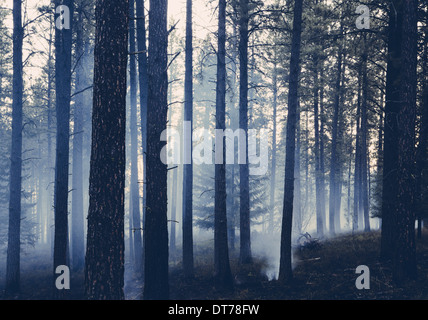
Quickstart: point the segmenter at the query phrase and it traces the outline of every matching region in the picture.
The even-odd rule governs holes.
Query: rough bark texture
[[[23,103],[22,53],[23,39],[23,34],[21,6],[21,0],[13,0],[13,93],[12,116],[12,140],[11,153],[9,215],[8,240],[7,255],[6,278],[6,285],[5,290],[7,295],[12,295],[18,293],[20,289],[20,235],[21,213],[22,155],[22,125],[23,113],[22,109]]]
[[[92,143],[90,173],[88,228],[86,257],[85,290],[88,299],[103,300],[110,300],[124,299],[124,202],[125,168],[126,101],[126,84],[127,70],[129,2],[125,0],[99,0],[96,6],[96,25],[95,48],[93,113],[92,124]]]
[[[298,95],[300,64],[300,50],[301,44],[302,22],[303,0],[295,0],[294,5],[294,14],[291,52],[289,85],[288,106],[286,148],[285,180],[284,187],[284,200],[282,224],[280,258],[279,281],[284,282],[290,282],[293,276],[292,271],[292,254],[291,250],[292,234],[293,207],[294,187],[294,174],[296,135],[296,128],[298,105]]]
[[[417,278],[415,231],[415,196],[416,192],[415,169],[416,152],[415,145],[416,105],[417,71],[417,0],[408,0],[403,3],[402,45],[401,50],[403,68],[401,73],[400,100],[401,105],[398,115],[398,156],[397,179],[397,205],[395,213],[396,233],[396,245],[394,249],[393,264],[393,277],[399,284],[409,279]]]
[[[147,144],[146,165],[147,173],[146,179],[147,187],[147,202],[145,227],[144,231],[145,243],[145,270],[144,299],[168,299],[169,295],[168,262],[168,240],[167,217],[167,166],[162,163],[160,156],[162,148],[165,146],[165,142],[160,140],[161,133],[166,129],[168,105],[168,82],[167,67],[168,59],[167,50],[168,44],[167,21],[167,0],[150,0],[149,26],[148,76]]]
[[[384,135],[383,174],[382,207],[381,211],[382,219],[381,244],[381,257],[384,259],[391,259],[394,251],[394,238],[395,238],[393,214],[397,205],[396,201],[397,181],[398,153],[398,124],[397,120],[398,112],[400,107],[399,102],[400,97],[399,92],[400,85],[399,80],[400,71],[402,66],[401,59],[401,45],[402,5],[402,0],[395,0],[390,5],[389,14],[388,47],[387,75],[386,80],[386,95]]]

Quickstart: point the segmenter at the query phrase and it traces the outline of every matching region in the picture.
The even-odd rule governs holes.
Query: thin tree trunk
[[[248,132],[248,35],[249,13],[248,0],[240,0],[239,7],[239,36],[240,34],[239,47],[240,75],[240,86],[239,90],[240,94],[239,103],[239,125],[241,130]],[[246,143],[246,156],[245,163],[239,165],[240,171],[240,263],[245,264],[252,262],[251,249],[250,213],[249,179],[248,150],[248,143]],[[247,138],[245,142],[249,142]]]
[[[292,38],[290,68],[288,106],[287,128],[286,149],[285,179],[284,190],[284,200],[281,239],[279,278],[279,282],[290,282],[293,276],[292,271],[292,254],[291,250],[292,238],[292,227],[294,188],[294,173],[296,128],[298,107],[298,89],[299,85],[300,61],[301,36],[302,30],[302,22],[303,0],[295,0],[294,5],[294,14]]]
[[[338,129],[339,125],[340,103],[341,80],[342,76],[342,62],[343,56],[342,49],[342,45],[340,45],[338,53],[337,66],[337,70],[334,101],[333,108],[332,133],[331,162],[330,160],[330,185],[329,208],[329,231],[330,235],[335,235],[335,216],[339,214],[336,210],[336,200],[338,184],[339,174],[338,147],[338,139],[339,131]],[[341,34],[343,28],[341,24]]]
[[[141,227],[140,204],[139,179],[138,164],[138,152],[137,101],[137,75],[136,56],[132,53],[129,57],[130,75],[130,120],[131,142],[131,177],[130,185],[132,204],[133,235],[134,255],[134,269],[139,275],[142,271],[142,246]],[[136,48],[136,36],[135,21],[133,18],[135,15],[135,0],[130,0],[130,7],[129,11],[131,19],[130,18],[129,35],[129,47],[130,52],[135,52]]]
[[[214,226],[214,278],[215,286],[221,290],[233,290],[233,280],[230,267],[227,230],[226,199],[225,161],[225,147],[224,138],[220,141],[216,140],[216,154],[222,152],[222,159],[221,164],[215,164],[215,191]],[[225,130],[226,89],[226,0],[219,0],[218,35],[217,68],[216,101],[216,130]]]
[[[364,231],[369,232],[370,230],[369,203],[368,186],[368,172],[367,168],[368,164],[368,158],[367,137],[368,133],[367,122],[367,113],[368,103],[367,99],[368,91],[367,67],[368,59],[366,35],[364,33],[364,50],[362,58],[362,97],[361,120],[361,178],[362,184],[361,195],[363,199],[362,205],[363,209],[364,225]]]
[[[193,278],[194,271],[193,252],[193,206],[192,202],[193,192],[193,175],[192,152],[192,143],[184,148],[186,154],[183,169],[183,254],[183,270],[186,278]],[[186,29],[186,40],[185,83],[185,94],[184,119],[188,124],[190,121],[190,137],[184,138],[187,142],[192,141],[193,123],[193,44],[192,9],[192,0],[187,0]],[[183,130],[186,135],[187,130]]]
[[[71,238],[72,246],[72,265],[74,270],[77,271],[84,268],[84,235],[83,192],[83,133],[83,110],[85,101],[83,94],[78,94],[75,99],[74,110],[73,152],[72,173],[72,187],[73,191],[72,196],[72,234]],[[78,22],[76,25],[76,56],[79,61],[76,70],[75,91],[79,92],[87,87],[84,79],[85,75],[83,61],[85,61],[83,57],[86,53],[84,48],[83,29],[83,9],[81,5],[78,10]]]
[[[56,278],[55,269],[61,265],[68,265],[68,210],[69,178],[69,155],[70,117],[71,83],[72,38],[73,18],[73,14],[74,4],[73,0],[55,0],[56,8],[61,4],[69,7],[70,17],[70,29],[62,29],[56,28],[55,37],[55,48],[56,52],[55,69],[56,105],[57,127],[56,150],[55,179],[55,198],[54,202],[55,220],[54,252],[53,279]],[[54,298],[63,298],[65,291],[59,291],[54,286]]]
[[[276,172],[276,154],[277,144],[276,140],[277,130],[277,110],[278,88],[277,79],[278,73],[276,60],[274,61],[273,78],[273,116],[272,151],[272,155],[270,189],[270,204],[269,225],[268,229],[271,235],[274,230],[274,222],[275,206]]]
[[[323,200],[322,198],[324,195],[321,189],[321,182],[320,155],[320,146],[319,113],[318,109],[319,103],[319,96],[318,65],[318,61],[315,61],[314,88],[313,96],[314,98],[314,120],[315,142],[315,176],[316,190],[315,188],[316,196],[316,218],[317,234],[318,238],[322,238],[324,235],[324,216],[325,210],[323,210]]]
[[[142,182],[142,191],[143,195],[142,202],[143,206],[142,211],[142,221],[143,231],[145,226],[146,206],[147,193],[146,178],[147,167],[146,165],[147,161],[146,157],[147,145],[147,108],[148,86],[148,76],[146,34],[146,23],[144,7],[144,0],[136,0],[137,34],[138,60],[139,93],[140,103],[141,130],[142,138],[143,171]],[[143,236],[142,253],[142,271],[144,275],[144,238]]]

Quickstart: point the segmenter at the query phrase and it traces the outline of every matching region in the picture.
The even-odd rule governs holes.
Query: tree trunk
[[[185,159],[183,167],[183,253],[183,270],[186,278],[193,278],[194,269],[193,254],[193,206],[192,202],[193,192],[193,175],[192,152],[192,143],[189,145],[184,147],[185,153]],[[190,123],[190,137],[185,137],[185,142],[192,141],[193,123],[193,41],[192,18],[192,0],[187,0],[186,29],[186,40],[185,83],[185,94],[184,117],[184,121]],[[185,136],[188,130],[183,130]]]
[[[342,62],[343,56],[342,49],[342,45],[339,46],[337,65],[337,70],[334,101],[333,108],[332,133],[331,162],[330,160],[330,185],[329,208],[329,231],[330,235],[335,235],[335,216],[340,213],[336,211],[336,200],[338,184],[339,174],[338,147],[338,139],[339,131],[338,129],[339,125],[340,103],[341,77],[342,79]],[[341,34],[342,32],[342,24],[341,26]]]
[[[402,62],[402,66],[400,92],[400,107],[398,115],[398,155],[397,178],[397,205],[395,213],[396,233],[396,247],[394,248],[393,265],[393,277],[396,282],[402,283],[409,279],[415,279],[417,276],[416,253],[415,234],[415,196],[416,192],[415,169],[416,152],[415,147],[416,105],[417,77],[417,10],[418,4],[417,0],[403,1],[403,21],[401,30],[402,42],[401,52]]]
[[[322,175],[321,177],[320,156],[320,143],[319,120],[319,113],[318,109],[319,103],[319,96],[318,65],[318,61],[315,61],[314,88],[313,96],[314,98],[314,120],[315,142],[315,178],[316,190],[315,188],[316,196],[316,214],[317,238],[323,238],[324,234],[324,220],[325,208],[323,211],[323,197],[324,195],[321,189],[321,183]]]
[[[394,251],[394,240],[396,236],[394,228],[394,211],[397,206],[397,178],[398,156],[398,125],[397,118],[400,107],[399,100],[400,99],[399,92],[400,84],[398,80],[401,72],[401,35],[402,13],[402,0],[396,0],[391,3],[389,11],[388,44],[388,55],[386,85],[386,95],[384,136],[383,170],[382,207],[381,211],[382,219],[381,244],[381,255],[382,259],[391,259]]]
[[[239,103],[239,125],[241,130],[248,132],[248,38],[249,36],[248,31],[249,17],[248,0],[240,0],[239,7],[239,36],[240,34],[239,47],[240,75],[240,86],[239,90],[240,94]],[[250,211],[249,180],[248,149],[248,140],[246,137],[246,156],[245,163],[239,165],[240,171],[240,263],[245,264],[252,262],[251,249]]]
[[[145,226],[146,206],[147,193],[146,178],[146,171],[147,173],[146,165],[147,161],[146,157],[147,145],[147,108],[148,86],[148,76],[146,34],[146,23],[144,7],[144,0],[136,0],[137,34],[138,60],[139,93],[140,103],[141,130],[142,138],[143,171],[142,182],[143,180],[142,189],[143,196],[142,201],[143,206],[142,211],[142,221],[143,231]],[[142,271],[144,275],[144,238],[143,236],[142,253]]]
[[[73,9],[74,5],[73,0],[55,0],[56,8],[61,4],[68,7],[70,14],[70,29],[62,29],[56,28],[55,37],[55,48],[56,52],[55,69],[56,105],[57,127],[55,177],[55,198],[54,202],[55,220],[54,253],[54,267],[53,271],[54,279],[56,278],[55,269],[61,265],[68,265],[68,215],[69,173],[69,159],[70,111],[71,89],[71,71],[72,47]],[[63,297],[64,291],[59,291],[54,287],[54,295],[57,299]]]
[[[270,204],[269,225],[268,230],[271,235],[274,230],[275,200],[276,176],[276,154],[277,144],[276,140],[277,130],[277,115],[278,85],[277,81],[278,73],[276,57],[275,57],[273,73],[273,116],[272,151],[272,155],[270,189]]]
[[[126,97],[127,88],[126,84],[127,72],[129,1],[105,0],[96,4],[96,21],[93,108],[92,125],[92,141],[91,154],[88,225],[86,259],[85,288],[86,298],[93,300],[115,300],[124,299],[124,197],[125,175]]]
[[[22,170],[22,133],[23,113],[22,109],[23,105],[23,75],[22,52],[24,31],[22,24],[21,0],[13,0],[13,90],[12,119],[12,137],[11,156],[10,179],[10,190],[8,240],[7,255],[6,278],[6,284],[5,291],[7,295],[13,295],[18,293],[20,289],[20,248],[21,200]]]
[[[142,271],[142,245],[141,228],[140,205],[139,179],[138,164],[138,148],[137,105],[137,80],[136,57],[135,53],[129,56],[130,76],[130,120],[131,142],[131,177],[130,186],[132,202],[133,235],[134,239],[133,243],[134,247],[134,269],[139,275]],[[131,16],[129,30],[129,49],[132,54],[136,51],[136,38],[135,21],[133,18],[135,15],[135,0],[130,0],[130,8],[129,12]]]
[[[423,194],[425,193],[426,185],[424,185],[424,175],[426,174],[427,162],[428,133],[428,78],[427,80],[428,72],[428,25],[425,26],[423,59],[422,74],[421,81],[423,85],[422,94],[422,103],[420,123],[419,145],[417,151],[417,201],[417,208],[418,228],[417,235],[418,239],[422,239],[422,219],[424,214],[423,209],[423,201],[424,199]]]
[[[368,140],[367,116],[368,100],[367,102],[368,88],[367,69],[368,57],[366,35],[364,33],[364,50],[362,58],[362,97],[361,120],[361,162],[360,166],[361,170],[361,185],[362,189],[360,190],[363,201],[362,201],[364,224],[364,231],[370,231],[369,200],[368,189],[368,155],[367,138]]]
[[[74,270],[78,271],[84,268],[84,229],[83,196],[83,132],[83,110],[85,102],[84,95],[81,93],[75,97],[74,112],[73,150],[72,175],[72,211],[71,215],[72,221],[72,234],[71,238],[72,264]],[[85,79],[85,67],[83,64],[85,52],[83,34],[83,9],[81,5],[78,10],[78,22],[76,25],[76,56],[78,60],[78,65],[76,69],[75,90],[77,92],[84,90],[87,86]]]
[[[223,137],[221,142],[216,140],[216,155],[222,152],[223,156],[220,164],[215,163],[215,191],[214,226],[214,280],[216,288],[220,290],[233,290],[233,280],[230,267],[227,230],[226,197],[225,162],[225,140]],[[216,99],[216,129],[225,130],[226,89],[226,0],[219,0],[218,35],[217,68]]]
[[[284,282],[289,282],[292,278],[292,254],[291,250],[292,238],[292,225],[293,209],[294,187],[294,175],[297,115],[298,109],[298,90],[299,84],[300,62],[301,35],[302,31],[302,22],[303,0],[295,0],[291,50],[290,71],[289,83],[288,106],[286,148],[285,180],[284,189],[284,200],[281,239],[280,260],[279,281]]]
[[[146,167],[147,171],[146,181],[147,185],[147,204],[144,236],[145,256],[144,299],[169,299],[168,255],[167,201],[167,166],[163,164],[160,158],[161,151],[165,145],[165,141],[160,141],[161,133],[166,130],[168,106],[168,76],[167,71],[168,59],[167,0],[150,0],[149,26],[148,76],[147,127],[147,152],[146,157],[147,163]]]

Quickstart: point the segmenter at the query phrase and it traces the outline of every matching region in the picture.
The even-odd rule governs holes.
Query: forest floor
[[[267,261],[259,258],[254,258],[254,264],[240,267],[235,256],[231,253],[231,266],[235,281],[234,291],[228,293],[216,291],[213,286],[212,249],[198,246],[195,250],[195,278],[191,281],[186,281],[182,276],[180,264],[170,263],[170,298],[174,300],[215,300],[219,299],[236,300],[389,300],[397,299],[404,300],[415,300],[428,299],[428,230],[425,229],[422,239],[417,241],[418,279],[399,286],[395,285],[392,279],[391,263],[383,263],[379,262],[380,232],[363,233],[354,235],[344,235],[307,246],[295,253],[294,279],[289,285],[281,285],[277,280],[269,280],[266,275]],[[29,249],[22,259],[21,276],[21,295],[7,299],[38,300],[47,300],[51,298],[53,284],[49,250],[45,250],[34,256]],[[142,283],[128,271],[125,278],[126,300],[141,300]],[[83,299],[83,272],[72,273],[71,286],[67,298],[72,299]],[[358,290],[355,285],[357,277],[356,268],[360,265],[366,265],[370,271],[370,290]],[[0,266],[0,293],[3,292],[4,286],[5,267]]]

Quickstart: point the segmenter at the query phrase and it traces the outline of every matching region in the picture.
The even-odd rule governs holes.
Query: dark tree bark
[[[216,154],[221,152],[219,148],[222,148],[223,158],[220,164],[215,164],[215,187],[214,230],[214,279],[216,288],[223,290],[229,290],[233,289],[233,280],[230,267],[229,256],[227,228],[226,199],[225,154],[225,147],[224,138],[220,141],[216,140]],[[226,89],[226,65],[225,61],[226,57],[226,0],[219,0],[218,35],[217,68],[216,101],[216,129],[225,130]]]
[[[298,104],[299,72],[300,74],[300,55],[302,24],[303,0],[295,0],[294,5],[294,14],[292,38],[291,50],[290,71],[289,83],[288,106],[286,148],[285,180],[284,189],[284,200],[281,239],[279,278],[279,282],[290,282],[293,276],[292,271],[292,254],[291,250],[292,238],[292,225],[293,209],[294,187],[294,175],[296,136],[296,131]]]
[[[186,157],[183,167],[183,208],[182,212],[183,216],[183,270],[186,278],[192,278],[194,273],[193,250],[193,207],[192,203],[193,191],[193,175],[192,152],[192,142],[190,145],[185,147]],[[184,121],[190,122],[190,135],[193,131],[193,44],[192,9],[192,0],[187,0],[186,21],[186,41],[185,74],[185,94],[184,117]],[[184,140],[187,141],[191,140],[191,136]]]
[[[403,20],[401,32],[402,40],[401,54],[402,58],[402,69],[400,81],[400,107],[398,115],[398,156],[397,179],[397,205],[395,213],[396,233],[396,245],[394,249],[393,264],[393,279],[399,283],[402,283],[409,279],[413,279],[417,277],[415,231],[415,196],[416,192],[415,169],[416,152],[415,147],[416,106],[417,72],[417,16],[418,0],[410,0],[408,1],[403,1]]]
[[[22,53],[24,30],[22,24],[22,11],[21,0],[13,0],[13,81],[12,124],[11,168],[10,166],[10,186],[8,240],[7,254],[6,277],[6,284],[5,289],[6,295],[13,295],[19,292],[20,288],[20,240],[21,208],[22,163],[22,133],[23,113],[22,109],[23,105],[23,74]]]
[[[96,21],[93,109],[92,124],[92,139],[89,194],[90,200],[89,206],[85,282],[85,291],[87,299],[102,300],[115,300],[124,299],[124,196],[125,174],[126,96],[127,88],[126,84],[127,72],[129,2],[125,0],[121,1],[113,0],[98,1],[96,8]]]
[[[428,25],[425,26],[424,44],[424,48],[422,60],[423,62],[421,80],[423,85],[422,94],[422,99],[420,123],[419,143],[417,151],[417,161],[416,159],[417,167],[417,215],[418,223],[417,238],[422,239],[422,219],[424,215],[423,205],[424,197],[423,195],[426,191],[427,186],[424,183],[424,177],[426,174],[427,163],[428,133],[428,62]]]
[[[391,2],[389,10],[388,43],[388,54],[386,84],[386,96],[384,134],[383,170],[382,207],[381,211],[382,219],[381,242],[381,255],[382,259],[392,259],[394,248],[394,240],[395,236],[394,223],[394,211],[397,206],[397,178],[398,156],[398,125],[397,118],[400,107],[399,100],[400,99],[399,92],[400,85],[399,78],[402,66],[401,59],[401,46],[402,4],[403,0],[396,0]]]
[[[131,179],[130,183],[132,207],[133,240],[134,266],[134,270],[138,273],[142,273],[142,246],[141,227],[140,204],[138,161],[138,143],[137,110],[137,77],[136,54],[130,54],[129,58],[130,76],[130,120],[131,142]],[[136,37],[135,20],[130,18],[129,34],[129,52],[134,53],[136,49]],[[130,10],[129,8],[130,17],[135,17],[135,0],[130,0]]]
[[[240,38],[239,43],[240,82],[239,91],[239,123],[240,129],[244,130],[247,134],[248,130],[248,42],[249,34],[248,32],[249,16],[248,0],[240,0],[239,5],[239,34]],[[246,264],[252,262],[251,249],[250,211],[249,182],[248,148],[248,143],[246,143],[246,156],[245,163],[239,165],[240,171],[240,263]]]
[[[167,167],[160,159],[161,150],[165,146],[165,142],[160,140],[161,133],[166,129],[168,105],[168,81],[167,68],[168,58],[167,51],[168,43],[167,20],[167,0],[150,0],[149,26],[148,76],[147,142],[146,166],[147,172],[146,180],[147,186],[147,204],[144,234],[145,264],[144,298],[149,300],[168,299],[169,295],[168,262],[168,240],[167,217]]]
[[[73,12],[74,4],[73,0],[55,0],[55,6],[64,5],[69,8],[70,16],[70,29],[60,29],[57,27],[55,33],[55,50],[56,54],[55,67],[56,109],[57,122],[56,145],[55,182],[54,208],[55,216],[54,255],[54,267],[53,271],[54,279],[56,278],[55,269],[61,265],[68,265],[68,220],[69,168],[70,107],[71,93],[71,76],[72,44]],[[54,296],[60,298],[65,293],[54,288]]]
[[[146,33],[146,23],[144,5],[144,0],[136,0],[137,34],[138,62],[139,91],[140,105],[141,128],[142,140],[143,168],[144,166],[142,181],[143,179],[142,189],[143,197],[142,202],[143,206],[142,211],[142,219],[143,231],[145,225],[146,203],[147,196],[146,177],[146,165],[147,161],[146,157],[147,145],[147,108],[148,86],[147,56]],[[142,271],[144,274],[144,238],[143,236],[142,253]]]

